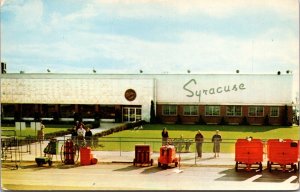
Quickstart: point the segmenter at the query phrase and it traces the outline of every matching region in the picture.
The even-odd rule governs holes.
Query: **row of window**
[[[263,117],[264,115],[264,107],[262,106],[249,106],[248,109],[248,116],[251,117]],[[183,107],[183,115],[186,116],[198,116],[199,114],[199,106],[195,105],[188,105]],[[242,116],[242,106],[226,106],[226,116]],[[220,116],[220,106],[216,106],[208,105],[209,106],[205,106],[205,116]],[[162,112],[163,110],[163,115],[168,116],[172,116],[177,115],[177,105],[163,105]],[[279,115],[279,107],[273,106],[271,108],[270,106],[270,111],[269,116],[272,117],[278,117]]]

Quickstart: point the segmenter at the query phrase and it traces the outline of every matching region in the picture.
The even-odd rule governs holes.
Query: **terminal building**
[[[94,121],[129,122],[141,120],[148,122],[154,118],[157,122],[169,123],[195,124],[199,123],[214,124],[236,124],[248,123],[252,125],[261,125],[265,124],[276,125],[287,125],[292,123],[292,85],[293,79],[292,74],[95,74],[69,74],[47,73],[36,74],[22,73],[1,73],[1,121],[33,121],[39,119],[51,121],[74,121],[74,117],[80,118],[84,121]]]

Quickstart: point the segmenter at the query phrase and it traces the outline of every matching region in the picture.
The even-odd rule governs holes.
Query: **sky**
[[[204,74],[235,73],[237,69],[242,74],[276,74],[278,70],[285,74],[287,70],[292,71],[294,78],[294,92],[299,93],[299,5],[298,0],[193,0],[186,1],[180,0],[1,0],[1,61],[7,63],[7,73],[18,73],[23,70],[27,73],[47,73],[47,68],[53,73],[93,73],[93,68],[99,73],[122,73],[137,74],[141,70],[146,74],[186,74],[188,69],[193,74]]]

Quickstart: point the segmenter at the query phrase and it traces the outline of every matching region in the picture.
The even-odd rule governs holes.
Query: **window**
[[[227,116],[242,116],[242,107],[240,106],[227,106],[227,110],[226,112]]]
[[[33,104],[23,104],[22,107],[22,112],[21,110],[22,117],[29,118],[27,117],[32,118],[34,117],[35,108],[35,105]]]
[[[220,106],[205,106],[205,115],[208,116],[219,116],[220,114]]]
[[[2,117],[14,117],[15,107],[13,104],[2,104]]]
[[[167,115],[172,116],[173,115],[177,115],[177,106],[175,105],[163,105],[163,115]]]
[[[194,106],[190,105],[192,106],[184,106],[184,112],[183,112],[185,116],[197,116],[198,114],[198,106]]]
[[[51,118],[56,111],[55,105],[53,104],[42,104],[41,117],[44,118]]]
[[[61,105],[60,106],[60,113],[62,118],[72,118],[74,117],[75,109],[75,105],[67,104],[63,104]]]
[[[251,118],[251,116],[254,117],[260,117],[264,116],[264,110],[262,106],[251,106],[250,108],[249,106],[249,111],[248,113]]]
[[[83,118],[94,118],[95,110],[95,106],[93,105],[81,105],[79,106],[80,110],[79,110]]]
[[[270,107],[270,117],[279,117],[279,107]]]
[[[101,118],[104,119],[114,119],[116,115],[115,106],[113,105],[102,105],[100,106],[100,110]]]

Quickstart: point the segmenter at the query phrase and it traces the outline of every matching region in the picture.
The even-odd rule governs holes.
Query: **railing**
[[[135,150],[135,145],[140,144],[148,144],[151,146],[151,150],[155,153],[158,154],[162,145],[162,138],[150,138],[142,137],[144,138],[126,137],[93,137],[89,138],[82,143],[79,143],[83,140],[80,140],[76,137],[71,138],[71,136],[65,136],[57,138],[57,149],[56,160],[61,160],[62,147],[67,139],[71,139],[79,146],[90,146],[93,151],[104,152],[101,154],[108,154],[114,158],[119,158],[126,154],[127,155]],[[2,149],[1,152],[1,157],[4,157],[9,154],[11,155],[11,159],[6,159],[2,158],[2,160],[10,160],[16,162],[20,162],[24,159],[25,155],[30,155],[33,161],[32,156],[37,157],[43,156],[44,152],[43,151],[49,142],[50,138],[42,141],[38,141],[37,138],[25,139],[19,139],[15,137],[9,137],[7,138],[1,138]],[[175,146],[177,153],[182,154],[188,155],[192,158],[195,158],[195,165],[197,155],[196,144],[193,138],[169,138],[168,143]],[[236,139],[223,139],[220,145],[220,153],[235,153],[235,147]],[[213,146],[212,140],[208,138],[203,140],[202,147],[202,153],[213,153]],[[266,147],[267,139],[263,139],[262,141],[264,145],[264,154],[266,154]]]
[[[98,143],[93,150],[108,151],[133,151],[136,144],[149,144],[154,152],[159,152],[159,150],[162,145],[162,139],[160,138],[146,138],[126,137],[102,137],[98,138]],[[181,138],[183,139],[175,138],[170,138],[168,141],[169,144],[174,145],[177,149],[177,151],[186,152],[195,152],[195,143],[194,138]],[[236,139],[223,139],[221,143],[221,149],[224,148],[225,150],[221,152],[229,153],[233,153],[234,151],[234,145],[236,141]],[[213,143],[212,143],[211,139],[205,139],[202,145],[203,149],[203,152],[211,152],[213,147]],[[232,149],[229,147],[232,146]]]

